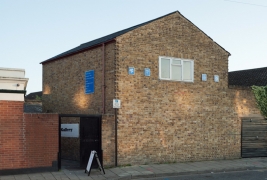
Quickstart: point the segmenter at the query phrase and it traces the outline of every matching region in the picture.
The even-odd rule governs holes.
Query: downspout
[[[105,113],[105,43],[102,43],[102,117]],[[102,156],[103,158],[103,150],[101,150]],[[102,126],[102,122],[101,120],[101,125],[99,126]],[[101,139],[101,144],[102,142],[102,141]],[[101,130],[102,131],[102,127]],[[102,132],[100,133],[102,134]],[[100,138],[102,139],[102,137]],[[102,148],[102,145],[101,146]]]
[[[115,122],[115,167],[119,166],[118,165],[118,131],[117,133],[118,129],[118,123],[117,114],[117,110],[118,109],[114,108]],[[117,71],[117,64],[116,62],[115,64],[115,73],[114,71],[115,78],[114,76],[115,80],[115,83],[116,84],[117,79],[117,75],[116,77]],[[116,86],[117,85],[115,85],[114,90],[115,90],[115,95],[116,99],[118,98],[116,94],[117,89]],[[117,61],[117,59],[116,54],[114,58],[115,62]]]
[[[58,123],[58,171],[61,170],[61,117],[59,114],[58,119],[59,117],[58,121],[59,125]]]
[[[105,86],[106,88],[105,83],[105,43],[103,43],[102,46],[102,108],[103,112],[102,110],[103,116],[105,113]],[[118,150],[117,133],[117,109],[115,109],[115,165],[117,168]]]
[[[118,159],[118,149],[117,134],[117,125],[118,127],[117,120],[117,110],[115,107],[114,111],[115,109],[115,167],[119,166],[118,165],[117,161]]]
[[[104,116],[105,112],[105,43],[103,43],[102,46],[102,113]]]

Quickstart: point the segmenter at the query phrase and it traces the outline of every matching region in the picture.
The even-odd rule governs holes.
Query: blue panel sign
[[[149,68],[145,68],[144,72],[145,76],[150,76],[150,69]]]
[[[129,67],[128,70],[128,74],[130,75],[134,75],[135,74],[135,70],[134,67]]]
[[[85,74],[85,94],[89,94],[94,93],[94,70],[88,70],[90,71],[86,71]]]

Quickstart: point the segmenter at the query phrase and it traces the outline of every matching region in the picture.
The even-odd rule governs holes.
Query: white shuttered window
[[[188,82],[193,82],[194,80],[194,61],[192,60],[175,58],[171,57],[164,57],[160,56],[159,59],[159,78],[165,80],[183,81]]]

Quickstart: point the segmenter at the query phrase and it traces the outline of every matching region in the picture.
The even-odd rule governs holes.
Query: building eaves
[[[79,46],[62,53],[44,61],[39,64],[43,64],[52,61],[68,56],[84,51],[97,46],[101,45],[101,44],[109,42],[113,40],[117,37],[133,30],[140,27],[150,23],[157,20],[165,17],[175,13],[178,13],[189,22],[192,24],[203,33],[216,44],[222,49],[230,55],[228,56],[232,55],[227,51],[204,32],[193,23],[185,17],[178,11],[175,11],[170,13],[152,20],[139,24],[123,30],[113,33],[108,35],[91,41],[86,43],[84,43]]]

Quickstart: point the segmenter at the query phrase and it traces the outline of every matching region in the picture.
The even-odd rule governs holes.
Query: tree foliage
[[[42,97],[39,96],[37,94],[35,100],[42,100]]]
[[[267,118],[267,86],[252,86],[252,90],[254,94],[258,108],[260,109],[261,113],[264,117],[266,120]]]

